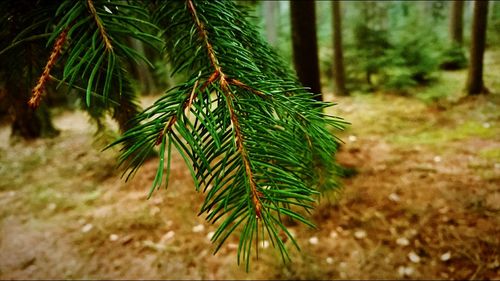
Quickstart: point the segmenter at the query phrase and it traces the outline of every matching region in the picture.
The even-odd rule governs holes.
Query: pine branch
[[[101,94],[101,98],[104,102],[110,98],[118,100],[123,90],[123,77],[124,61],[132,60],[136,62],[143,61],[152,66],[148,59],[128,45],[128,38],[133,37],[159,50],[163,42],[155,33],[159,29],[150,20],[147,13],[139,1],[121,2],[111,2],[103,0],[71,1],[67,0],[61,4],[56,15],[57,23],[53,37],[49,41],[53,40],[54,36],[66,29],[72,46],[67,51],[65,64],[61,81],[69,83],[70,88],[75,83],[86,88],[85,100],[88,107],[91,103],[92,91]],[[119,82],[118,87],[114,87],[115,81]]]
[[[234,231],[240,231],[240,243],[238,249],[238,262],[245,261],[248,269],[253,243],[266,236],[280,252],[284,261],[289,259],[282,235],[289,238],[295,247],[299,247],[282,222],[282,216],[289,216],[308,225],[313,225],[299,213],[299,209],[310,210],[314,202],[316,180],[311,173],[311,168],[319,161],[326,167],[332,166],[337,140],[328,132],[327,127],[342,127],[343,123],[337,118],[324,115],[320,110],[330,104],[314,102],[311,95],[298,84],[296,78],[287,73],[287,68],[267,46],[254,27],[249,24],[231,1],[197,2],[186,0],[185,2],[173,1],[163,2],[158,11],[157,23],[164,28],[169,58],[174,68],[173,73],[186,73],[190,78],[167,93],[144,112],[137,116],[136,120],[140,125],[127,132],[116,144],[127,141],[137,144],[132,148],[123,150],[119,162],[129,170],[128,178],[142,165],[144,153],[159,145],[160,157],[158,169],[149,195],[163,184],[168,185],[171,146],[176,148],[187,164],[198,190],[202,189],[207,194],[199,214],[207,213],[207,220],[213,223],[222,220],[212,239],[217,242],[216,253]]]

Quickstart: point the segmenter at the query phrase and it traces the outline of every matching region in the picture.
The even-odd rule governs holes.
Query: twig
[[[33,108],[37,108],[39,106],[45,86],[50,77],[50,73],[55,64],[58,57],[66,40],[68,29],[64,29],[58,37],[55,43],[49,58],[41,75],[36,85],[32,91],[32,95],[29,101],[28,100],[28,105]]]
[[[110,51],[111,52],[113,51],[113,47],[104,27],[101,20],[98,15],[92,0],[87,0],[87,3],[90,11],[94,19],[102,37],[105,45],[106,50]]]

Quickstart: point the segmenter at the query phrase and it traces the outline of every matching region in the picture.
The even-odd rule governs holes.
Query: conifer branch
[[[129,142],[136,144],[123,150],[119,163],[126,165],[130,177],[143,163],[146,155],[157,145],[159,150],[158,169],[149,194],[164,184],[168,187],[172,146],[178,151],[187,165],[197,190],[202,189],[206,196],[199,214],[207,213],[207,222],[221,222],[212,238],[217,252],[232,233],[239,229],[238,264],[242,258],[249,265],[251,251],[256,241],[265,236],[279,250],[284,261],[289,259],[284,239],[290,239],[294,246],[298,245],[283,223],[282,217],[290,217],[307,225],[313,226],[300,212],[310,210],[322,182],[333,172],[333,156],[338,142],[327,129],[331,127],[343,127],[339,119],[325,115],[319,109],[330,105],[315,101],[307,91],[301,87],[285,65],[261,38],[255,28],[246,19],[247,15],[231,1],[163,1],[156,14],[157,23],[164,29],[168,56],[173,66],[172,75],[179,73],[187,74],[189,78],[172,89],[137,117],[138,124],[113,144]],[[321,171],[311,170],[318,163],[325,167]]]
[[[49,58],[41,75],[36,85],[32,91],[32,95],[29,101],[28,100],[28,105],[33,108],[37,108],[40,104],[43,92],[46,84],[50,78],[50,73],[52,69],[55,65],[58,57],[61,52],[63,46],[66,41],[68,29],[64,29],[58,37],[55,43]]]
[[[104,27],[102,22],[98,15],[93,3],[93,0],[87,0],[88,7],[93,17],[98,28],[105,45],[106,50],[111,52],[113,51],[113,47],[110,40],[105,28]]]

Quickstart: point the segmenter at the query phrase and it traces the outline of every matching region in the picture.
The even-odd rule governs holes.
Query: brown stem
[[[28,105],[33,108],[37,108],[39,106],[45,86],[50,77],[50,72],[54,66],[65,42],[67,37],[67,29],[64,29],[58,37],[55,43],[49,58],[41,75],[36,85],[32,91],[32,95],[29,101],[28,100]]]
[[[110,40],[102,23],[102,22],[97,14],[97,12],[93,3],[93,0],[87,0],[87,3],[90,11],[95,21],[105,44],[105,48],[109,51],[113,51],[113,48]]]
[[[228,83],[244,89],[252,92],[253,93],[263,97],[266,96],[262,92],[252,88],[253,87],[251,87],[236,79],[229,78],[228,81]]]
[[[263,195],[258,191],[251,167],[247,152],[244,146],[244,140],[242,135],[239,121],[232,105],[233,97],[230,93],[226,83],[227,96],[226,94],[226,103],[228,107],[230,114],[230,118],[232,125],[234,129],[237,148],[242,158],[246,173],[249,181],[252,200],[256,214],[257,218],[261,218],[261,210],[262,206],[259,198]]]
[[[187,115],[188,119],[190,114],[190,109],[192,105],[193,101],[196,96],[197,95],[196,90],[198,86],[199,80],[197,80],[194,85],[190,95],[189,98],[187,105],[184,106],[184,109],[188,109]]]

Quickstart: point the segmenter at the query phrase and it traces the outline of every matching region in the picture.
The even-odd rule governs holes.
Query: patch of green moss
[[[498,136],[498,130],[494,129],[494,126],[486,127],[482,124],[474,121],[468,121],[454,128],[444,127],[439,127],[419,132],[413,135],[404,135],[390,136],[388,141],[398,144],[411,144],[434,145],[444,144],[452,141],[465,140],[463,139],[473,138],[490,139]]]
[[[29,208],[33,212],[40,214],[48,214],[53,212],[66,211],[74,209],[77,207],[78,203],[71,195],[65,194],[47,186],[38,185],[31,189],[26,192],[25,196],[23,196],[24,206]]]
[[[486,160],[500,162],[500,148],[491,148],[487,149],[484,149],[479,152],[480,157],[484,158]]]
[[[455,100],[463,96],[464,83],[465,71],[450,71],[446,72],[441,72],[439,78],[439,83],[434,83],[427,87],[422,87],[416,88],[413,92],[415,97],[429,104],[445,99],[450,100]]]

